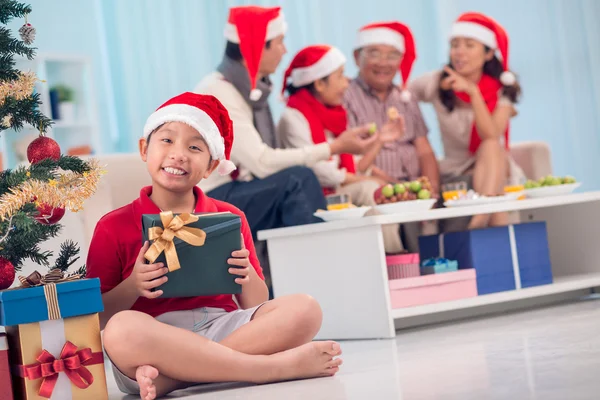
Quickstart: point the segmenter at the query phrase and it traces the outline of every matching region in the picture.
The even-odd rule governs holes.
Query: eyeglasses
[[[395,63],[400,62],[402,58],[402,54],[398,52],[387,53],[383,53],[377,50],[366,50],[362,52],[367,60],[372,61],[383,61],[391,63]]]

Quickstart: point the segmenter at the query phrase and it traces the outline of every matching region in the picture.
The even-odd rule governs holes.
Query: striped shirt
[[[401,89],[394,85],[386,99],[382,101],[376,96],[362,79],[358,77],[351,82],[345,94],[344,105],[348,113],[349,128],[375,122],[379,128],[388,121],[387,111],[390,107],[394,107],[398,110],[399,114],[404,116],[406,129],[404,135],[393,143],[385,144],[373,163],[391,177],[400,180],[412,180],[418,178],[421,174],[419,161],[414,142],[415,138],[427,136],[428,130],[417,102],[415,100],[405,103],[400,99]]]

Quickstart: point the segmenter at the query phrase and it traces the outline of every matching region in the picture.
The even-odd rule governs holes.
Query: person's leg
[[[354,205],[361,206],[368,206],[373,207],[376,205],[373,194],[379,188],[379,184],[373,180],[365,180],[340,187],[336,192],[338,194],[349,194]],[[388,225],[382,225],[382,232],[384,243],[385,252],[389,254],[394,254],[402,252],[404,249],[403,243],[400,237],[400,228],[399,224],[390,224]],[[365,215],[371,216],[380,214],[374,207]]]
[[[254,236],[256,239],[256,232],[260,230],[313,223],[321,221],[312,215],[319,209],[325,209],[326,205],[322,189],[315,175],[308,167],[291,167],[263,179],[255,179],[249,182],[237,182],[223,186],[206,194],[211,197],[228,202],[239,208],[245,213]]]
[[[297,347],[312,341],[320,329],[322,321],[322,311],[316,300],[309,296],[299,294],[279,297],[264,304],[256,310],[251,321],[242,326],[220,341],[220,344],[232,349],[246,354],[265,355],[273,354]]]
[[[333,358],[341,353],[338,343],[330,341],[307,343],[299,347],[272,355],[249,355],[234,350],[189,331],[162,323],[148,315],[134,311],[124,311],[117,314],[108,322],[103,335],[104,347],[112,362],[124,375],[137,380],[140,385],[140,394],[143,399],[153,399],[189,384],[184,383],[236,381],[262,383],[322,376],[330,376],[336,373],[342,360]]]
[[[506,151],[498,140],[483,140],[478,150],[473,175],[473,183],[474,189],[477,193],[488,196],[494,196],[503,193],[503,186],[506,181],[508,166],[508,160]],[[496,216],[492,219],[490,215],[479,215],[473,216],[469,225],[470,229],[482,228],[494,224],[500,224],[504,221],[508,222],[508,216],[505,212],[501,215]]]

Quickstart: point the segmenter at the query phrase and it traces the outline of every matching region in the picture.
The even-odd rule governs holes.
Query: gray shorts
[[[239,309],[231,312],[227,312],[219,308],[213,308],[207,307],[189,310],[170,312],[161,315],[156,318],[160,322],[194,332],[212,341],[219,342],[236,330],[250,321],[257,309],[263,304],[249,309],[243,310]],[[139,395],[140,389],[136,380],[130,378],[124,374],[111,361],[113,373],[117,386],[122,393]]]

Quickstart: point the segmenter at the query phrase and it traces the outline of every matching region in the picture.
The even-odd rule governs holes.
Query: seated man
[[[283,41],[287,26],[279,7],[267,8],[252,6],[231,8],[225,31],[227,41],[224,58],[216,72],[208,76],[195,88],[195,92],[211,94],[218,98],[228,110],[233,121],[235,140],[230,157],[240,172],[224,176],[213,175],[202,183],[202,187],[210,197],[231,203],[241,209],[247,216],[254,238],[259,230],[318,222],[313,213],[318,209],[326,208],[324,196],[319,183],[310,167],[320,161],[329,159],[333,154],[349,153],[360,154],[374,142],[376,138],[363,139],[369,128],[365,125],[342,133],[333,143],[323,143],[296,149],[280,149],[268,101],[271,90],[270,74],[274,73],[286,51]],[[260,23],[265,29],[253,29]]]
[[[416,101],[410,99],[410,93],[396,86],[393,81],[399,69],[405,89],[416,56],[412,33],[407,26],[398,22],[370,24],[360,29],[354,55],[360,73],[351,83],[345,94],[344,104],[348,113],[349,127],[374,122],[382,130],[397,124],[389,119],[390,109],[404,117],[404,134],[392,143],[384,143],[380,141],[366,154],[362,161],[366,166],[370,161],[365,158],[374,159],[374,166],[364,172],[387,182],[393,182],[413,180],[423,175],[429,177],[435,197],[439,193],[439,173],[437,160],[427,138],[428,130]],[[418,251],[418,237],[420,230],[418,224],[407,224],[402,226],[405,240],[404,247],[411,252]]]

